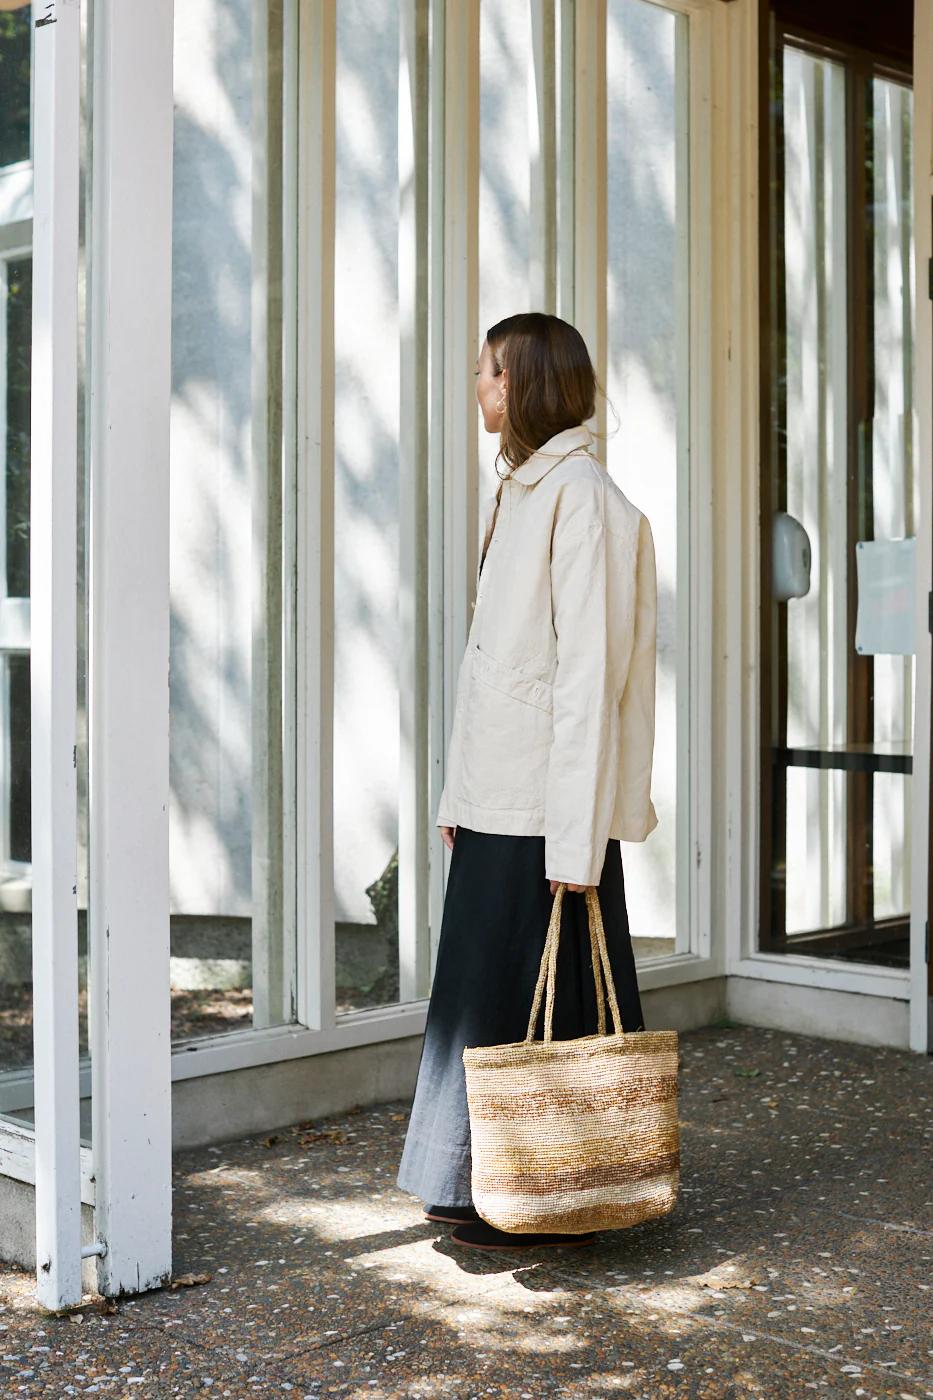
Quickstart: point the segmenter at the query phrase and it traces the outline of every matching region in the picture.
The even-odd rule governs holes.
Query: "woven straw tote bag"
[[[586,889],[598,1022],[598,1034],[567,1040],[553,1040],[552,1031],[562,900],[567,885],[560,883],[556,891],[525,1041],[463,1050],[472,1145],[472,1200],[481,1218],[502,1231],[569,1233],[628,1227],[665,1214],[674,1207],[679,1184],[678,1033],[674,1030],[623,1032],[597,891]],[[544,1041],[533,1039],[545,987]],[[608,993],[615,1033],[606,1033],[605,993]]]

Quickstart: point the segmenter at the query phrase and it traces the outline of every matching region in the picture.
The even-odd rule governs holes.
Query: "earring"
[[[504,412],[506,405],[506,401],[505,396],[506,395],[502,394],[496,404],[496,410],[499,412]]]

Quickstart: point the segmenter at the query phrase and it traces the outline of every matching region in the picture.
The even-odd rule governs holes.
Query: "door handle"
[[[809,591],[812,553],[809,536],[801,522],[787,512],[776,512],[772,519],[772,596],[777,601],[785,601],[791,598],[805,596]]]

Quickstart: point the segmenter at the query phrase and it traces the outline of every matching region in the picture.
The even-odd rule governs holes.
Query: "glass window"
[[[869,197],[873,235],[872,294],[872,375],[874,387],[871,456],[873,536],[877,541],[914,537],[919,509],[919,480],[913,456],[913,325],[912,114],[912,92],[907,85],[876,76],[871,89],[872,106]],[[904,774],[878,772],[873,781],[873,917],[877,921],[905,915],[910,907],[910,777]],[[877,654],[873,658],[873,739],[877,745],[895,745],[910,751],[913,728],[914,656]]]
[[[283,852],[282,657],[285,644],[281,464],[281,357],[272,347],[281,342],[281,197],[283,94],[281,83],[282,37],[273,12],[248,0],[207,0],[204,4],[175,6],[171,470],[170,837],[172,1028],[175,1040],[291,1021],[294,1001],[294,932],[286,913]]]
[[[337,6],[335,338],[334,665],[334,892],[337,1013],[396,1002],[399,996],[399,803],[402,790],[400,700],[401,633],[400,628],[400,363],[398,273],[399,205],[398,105],[399,101],[399,12],[393,0],[340,0]]]
[[[771,514],[763,513],[775,566],[766,656],[769,679],[763,695],[772,746],[765,841],[770,877],[762,913],[762,946],[868,963],[907,967],[909,959],[910,794],[913,676],[912,638],[905,647],[896,638],[898,617],[913,616],[913,569],[910,552],[917,517],[917,483],[912,444],[913,282],[911,206],[911,94],[908,84],[879,74],[867,54],[818,54],[790,35],[776,46],[773,60],[771,241],[772,371],[768,461]],[[809,555],[808,577],[791,581],[781,561],[791,531]],[[869,616],[881,588],[887,626],[872,630]]]
[[[5,598],[29,598],[29,511],[30,361],[32,300],[32,263],[29,255],[7,257],[4,262],[4,280],[6,305],[5,348],[5,497],[4,504]]]
[[[0,12],[0,168],[26,161],[30,158],[31,8],[28,3],[7,0]]]
[[[784,60],[784,247],[786,378],[786,512],[803,525],[812,544],[811,590],[787,605],[787,746],[829,746],[845,742],[847,675],[847,380],[845,71],[839,64],[787,47]],[[846,772],[799,767],[788,772],[786,916],[788,933],[842,922],[845,908]]]
[[[31,817],[29,603],[30,402],[32,292],[31,231],[21,185],[12,200],[6,197],[2,169],[29,161],[30,152],[30,84],[31,16],[28,5],[0,11],[0,466],[2,470],[0,548],[4,553],[0,566],[0,1112],[27,1107],[30,1093],[7,1095],[3,1073],[32,1063],[32,968],[29,866],[31,851]]]
[[[500,319],[520,312],[545,309],[533,301],[531,279],[532,234],[531,215],[531,156],[529,101],[529,75],[532,47],[530,5],[523,3],[506,5],[480,0],[480,180],[478,226],[479,250],[479,329],[477,354],[488,329]],[[498,434],[487,434],[480,416],[478,432],[480,472],[479,490],[480,504],[498,488],[495,460],[499,445]]]
[[[623,844],[624,871],[629,909],[638,911],[638,926],[631,929],[637,958],[672,953],[677,930],[688,928],[686,900],[688,866],[684,858],[689,818],[689,665],[689,488],[688,253],[689,211],[687,128],[689,22],[687,17],[642,0],[609,0],[607,11],[608,286],[607,465],[617,483],[652,524],[658,581],[656,722],[652,795],[660,824],[647,842]]]

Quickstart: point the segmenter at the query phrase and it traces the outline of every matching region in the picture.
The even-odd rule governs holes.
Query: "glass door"
[[[915,676],[916,566],[919,490],[913,426],[914,262],[912,211],[912,97],[909,61],[856,48],[841,31],[823,35],[772,19],[770,46],[769,208],[767,282],[770,370],[763,435],[762,528],[762,894],[759,940],[762,951],[799,953],[905,970],[910,962],[911,790]]]

